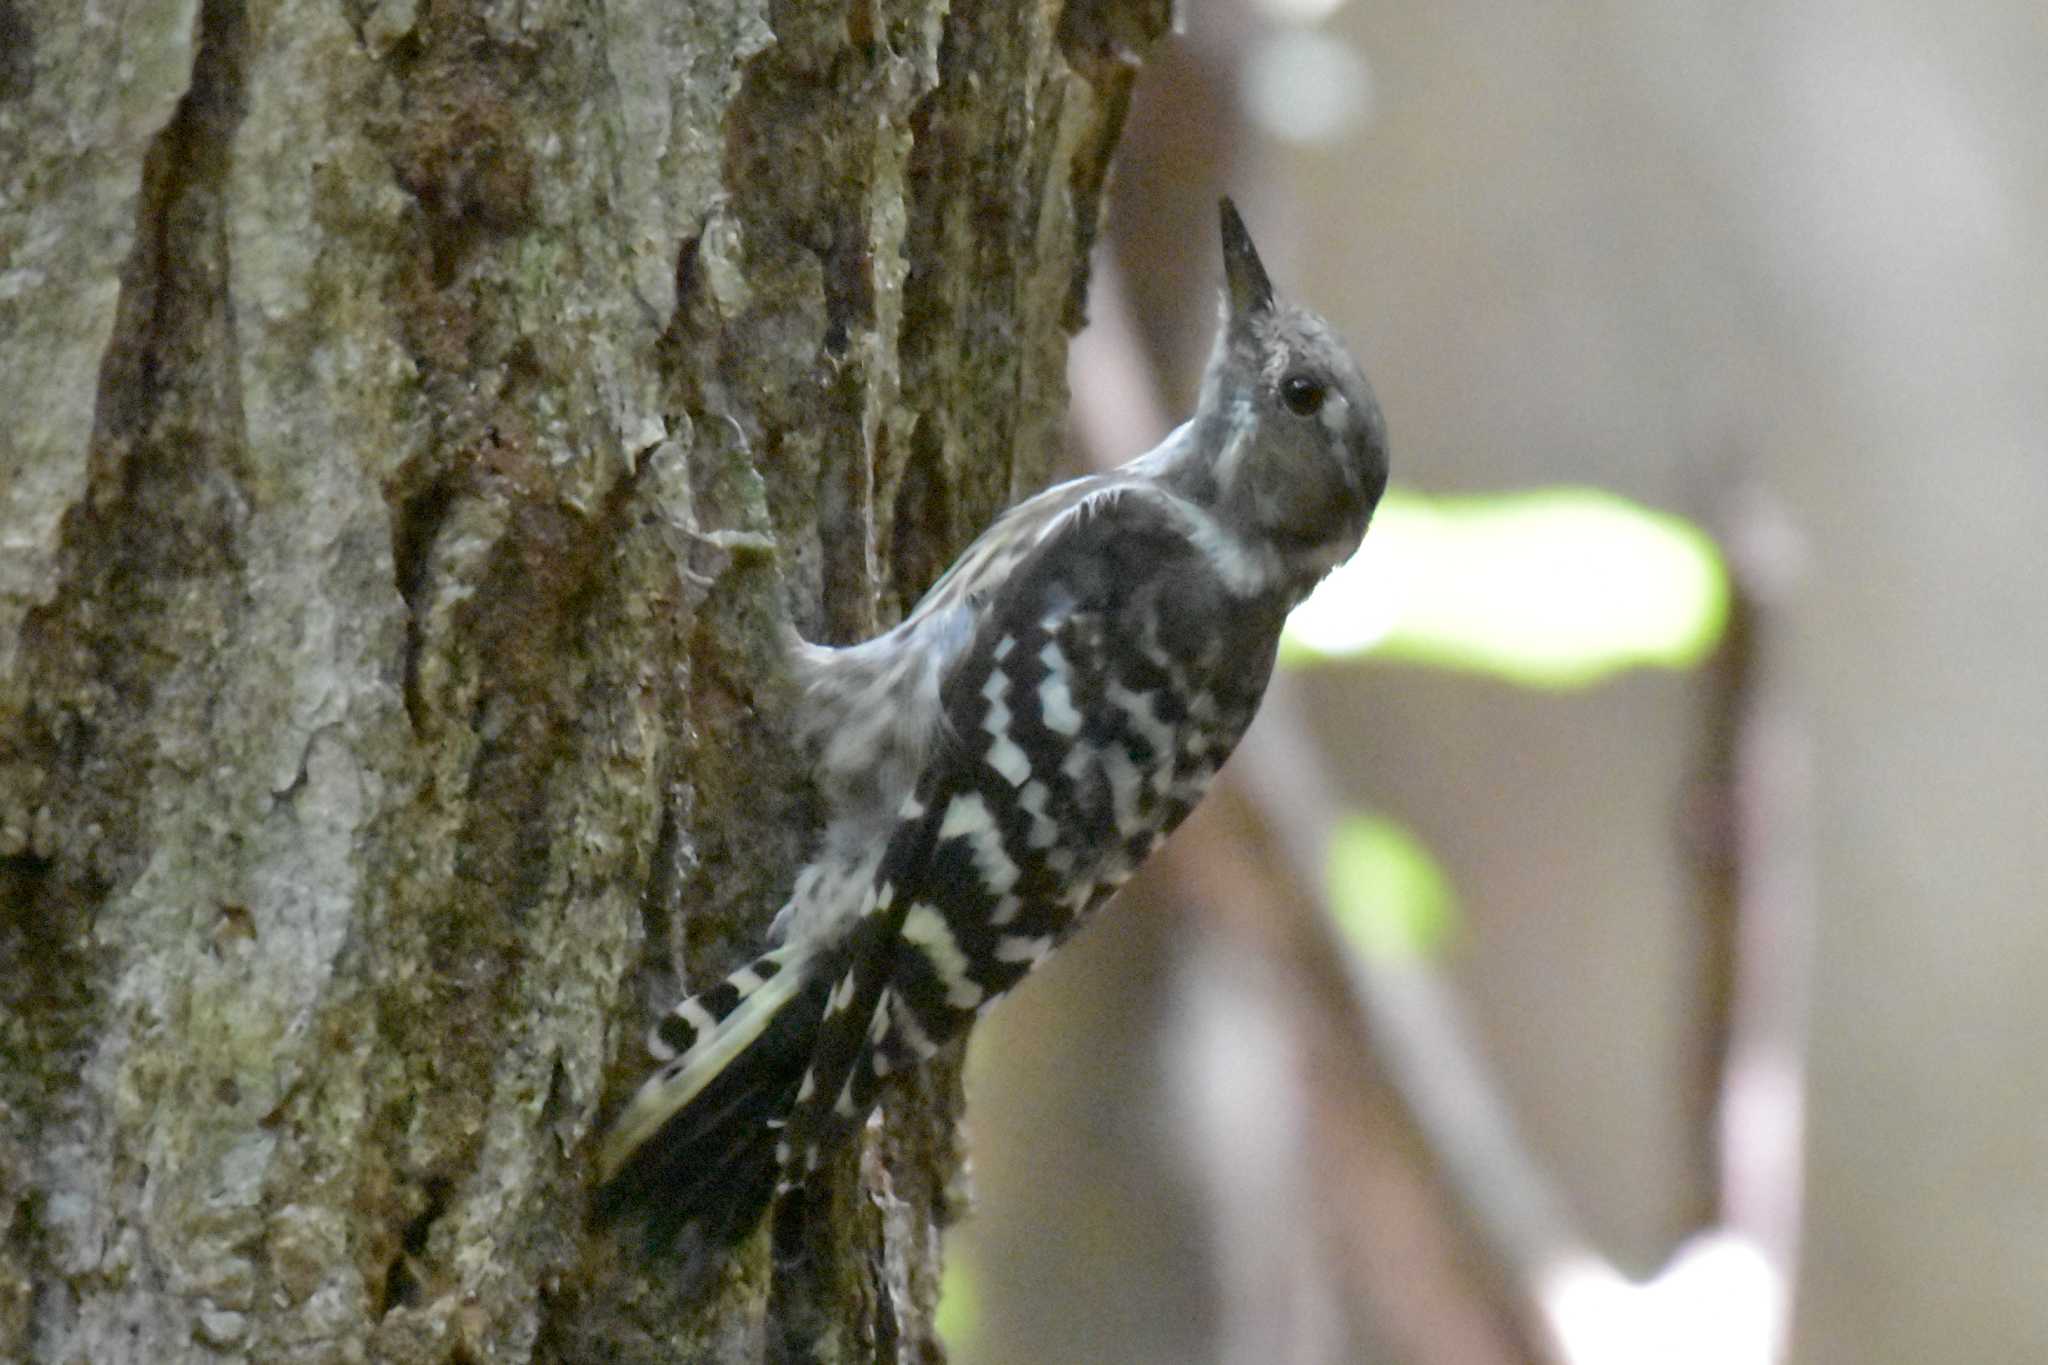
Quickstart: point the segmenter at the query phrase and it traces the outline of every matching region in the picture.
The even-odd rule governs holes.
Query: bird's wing
[[[1131,870],[1189,808],[1248,718],[1269,675],[1279,619],[1256,605],[1232,611],[1224,575],[1202,543],[1203,514],[1153,487],[1107,482],[1064,509],[1006,574],[986,583],[972,637],[946,671],[940,693],[940,733],[914,789],[901,805],[851,931],[784,1141],[784,1178],[801,1179],[825,1149],[868,1116],[882,1078],[928,1057],[1020,978]]]

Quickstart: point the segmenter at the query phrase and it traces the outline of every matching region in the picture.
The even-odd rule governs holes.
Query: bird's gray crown
[[[1386,484],[1388,464],[1384,421],[1369,382],[1343,342],[1320,316],[1279,299],[1236,207],[1225,197],[1220,206],[1225,283],[1221,327],[1204,379],[1197,412],[1166,477],[1183,495],[1210,508],[1224,526],[1253,545],[1270,546],[1285,566],[1290,583],[1313,582],[1355,550]]]

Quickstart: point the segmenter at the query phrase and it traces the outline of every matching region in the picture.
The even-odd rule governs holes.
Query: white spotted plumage
[[[954,938],[945,918],[931,906],[920,904],[911,907],[904,920],[901,931],[902,940],[922,954],[938,977],[946,1005],[957,1010],[976,1010],[988,995],[971,975],[972,965]]]
[[[639,1207],[658,1234],[698,1221],[727,1241],[745,1234],[775,1191],[804,1179],[872,1113],[883,1081],[926,1062],[1051,952],[1112,894],[1196,803],[1257,709],[1287,610],[1357,546],[1385,483],[1384,430],[1371,391],[1348,353],[1320,318],[1278,302],[1241,224],[1225,202],[1226,313],[1195,416],[1126,467],[1041,492],[996,520],[890,632],[845,649],[788,640],[828,824],[772,929],[780,946],[674,1009],[655,1032],[655,1055],[669,1059],[633,1099],[600,1154],[605,1208]]]

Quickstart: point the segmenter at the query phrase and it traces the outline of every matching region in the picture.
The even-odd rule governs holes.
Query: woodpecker
[[[818,854],[800,873],[770,932],[776,947],[666,1013],[647,1045],[658,1066],[611,1127],[600,1150],[599,1212],[636,1211],[658,1243],[695,1224],[717,1245],[745,1237],[778,1193],[800,1183],[865,1123],[887,1079],[930,1060],[1082,924],[1190,813],[1250,722],[1268,683],[1285,615],[1360,544],[1389,474],[1384,420],[1366,377],[1327,322],[1277,297],[1234,205],[1220,202],[1225,283],[1221,323],[1194,415],[1154,449],[1111,472],[1067,481],[1011,508],[974,542],[895,628],[866,643],[835,649],[787,639],[805,703],[802,725],[829,815]]]

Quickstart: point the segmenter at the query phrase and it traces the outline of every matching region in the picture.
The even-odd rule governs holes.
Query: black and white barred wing
[[[1113,485],[1093,493],[1058,519],[1027,558],[989,594],[973,638],[944,680],[942,734],[878,866],[862,929],[831,993],[779,1155],[789,1178],[799,1178],[871,1111],[881,1081],[928,1058],[1031,970],[1125,879],[1191,809],[1248,722],[1270,673],[1282,608],[1231,595],[1203,536],[1214,530],[1202,513],[1153,488]]]
[[[603,1152],[602,1209],[642,1206],[658,1239],[695,1220],[724,1241],[745,1235],[780,1181],[800,1179],[870,1114],[883,1080],[928,1058],[1020,979],[1108,896],[1192,807],[1247,723],[1270,673],[1281,608],[1227,591],[1205,515],[1153,487],[1114,484],[1093,489],[1057,517],[1003,573],[960,585],[976,604],[974,630],[940,680],[941,722],[915,786],[887,825],[871,878],[844,881],[846,933],[791,942],[677,1008],[657,1031],[656,1050],[672,1054],[614,1127]]]

